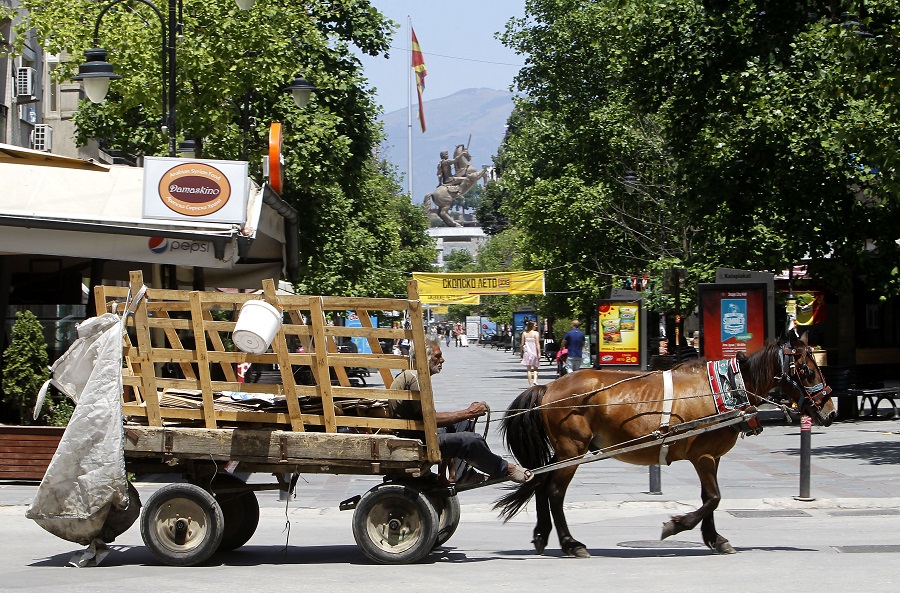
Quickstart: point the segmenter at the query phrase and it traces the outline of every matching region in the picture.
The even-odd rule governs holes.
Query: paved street
[[[100,587],[127,588],[135,593],[188,588],[193,591],[257,591],[286,586],[307,591],[341,591],[363,587],[368,591],[433,590],[507,590],[622,591],[653,589],[694,592],[747,590],[808,591],[897,591],[900,578],[900,474],[900,420],[864,419],[813,430],[812,502],[799,502],[799,424],[786,424],[776,413],[767,412],[764,434],[742,440],[722,461],[720,477],[723,499],[715,518],[718,530],[732,542],[739,554],[717,557],[702,546],[698,529],[658,542],[661,525],[670,516],[699,506],[699,484],[691,466],[683,462],[662,469],[662,495],[648,495],[648,470],[608,460],[581,466],[569,491],[567,513],[573,535],[587,545],[593,557],[584,561],[562,557],[554,534],[544,557],[534,556],[530,542],[534,519],[533,505],[505,526],[489,507],[502,490],[495,486],[461,493],[462,521],[454,537],[422,563],[405,566],[379,566],[369,563],[355,545],[351,531],[351,513],[337,510],[338,501],[371,488],[379,479],[350,476],[304,475],[296,500],[279,501],[277,492],[260,493],[261,525],[247,546],[199,567],[178,568],[161,565],[144,549],[137,524],[115,541],[115,550],[98,569],[63,568],[78,546],[51,536],[22,515],[36,488],[30,485],[0,483],[0,533],[5,561],[0,569],[0,589],[95,591]],[[512,354],[476,346],[456,347],[445,348],[445,371],[434,378],[438,410],[460,409],[477,400],[487,400],[496,416],[527,384],[524,369]],[[503,451],[493,424],[488,440],[496,451]],[[552,380],[556,366],[543,365],[541,382]],[[138,483],[138,490],[145,494],[159,484]]]

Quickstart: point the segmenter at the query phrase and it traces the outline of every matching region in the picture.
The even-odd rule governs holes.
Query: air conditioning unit
[[[16,78],[15,82],[16,88],[16,93],[17,97],[26,97],[30,98],[34,96],[35,82],[35,69],[30,67],[18,67],[16,70]]]
[[[47,124],[37,124],[31,134],[31,145],[34,150],[45,151],[50,151],[52,148],[52,136],[53,130],[51,125]]]

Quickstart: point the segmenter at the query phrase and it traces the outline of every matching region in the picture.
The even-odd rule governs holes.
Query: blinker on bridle
[[[787,382],[794,387],[801,393],[805,394],[801,399],[808,400],[810,405],[817,411],[821,410],[824,401],[833,390],[823,381],[809,387],[803,383],[812,373],[807,361],[809,356],[808,348],[798,349],[785,345],[782,348],[782,375],[776,379]]]

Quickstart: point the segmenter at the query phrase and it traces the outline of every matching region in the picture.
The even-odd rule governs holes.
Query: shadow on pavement
[[[613,558],[654,558],[677,557],[694,557],[717,556],[717,554],[706,548],[622,548],[593,548],[588,550],[592,557]],[[767,552],[817,552],[821,550],[813,548],[802,548],[787,546],[762,546],[758,547],[735,547],[738,552],[760,551]],[[506,550],[497,552],[506,556],[537,556],[533,550]],[[550,550],[544,552],[543,556],[550,557],[569,558],[559,550]]]
[[[871,465],[900,464],[900,442],[892,442],[878,441],[843,445],[823,446],[815,446],[813,454],[817,457],[828,456],[843,459],[854,459],[866,461]],[[775,452],[790,455],[800,455],[800,448],[793,448]]]

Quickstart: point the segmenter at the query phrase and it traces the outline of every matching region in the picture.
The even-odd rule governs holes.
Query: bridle
[[[781,376],[775,378],[781,382],[785,382],[793,387],[802,394],[800,409],[805,400],[816,412],[821,411],[825,401],[832,391],[831,387],[827,386],[823,378],[821,382],[811,386],[802,383],[807,380],[813,372],[808,363],[809,352],[807,348],[796,348],[785,344],[781,348]]]

